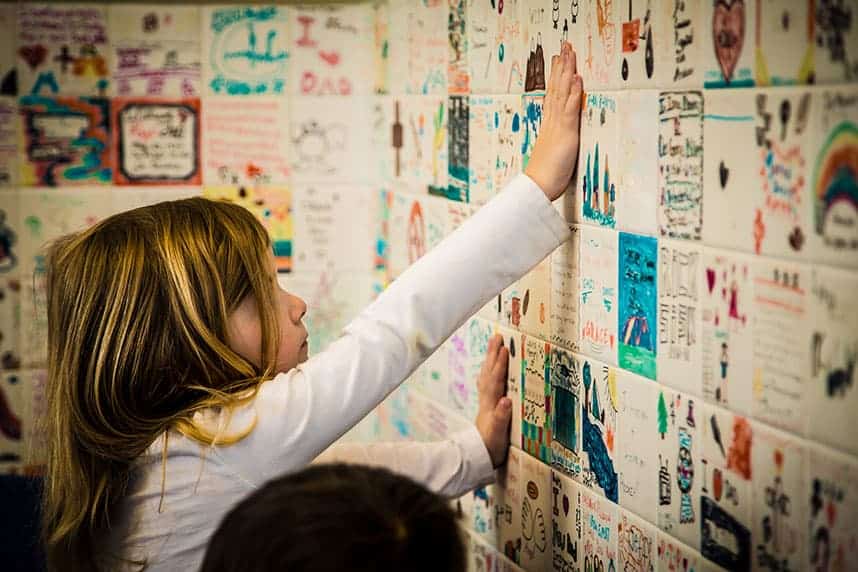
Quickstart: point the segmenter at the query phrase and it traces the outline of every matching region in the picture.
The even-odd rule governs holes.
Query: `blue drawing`
[[[599,142],[597,142],[593,151],[587,153],[585,170],[582,176],[582,210],[584,218],[605,227],[614,228],[616,223],[615,214],[616,189],[614,183],[611,179],[607,154],[600,155]],[[600,172],[600,158],[603,164]]]
[[[583,450],[589,457],[589,468],[594,475],[597,483],[608,499],[616,503],[618,502],[618,477],[606,445],[602,430],[603,426],[601,418],[591,419],[591,413],[588,409],[588,404],[592,398],[595,402],[598,391],[596,383],[592,377],[590,365],[588,361],[583,367],[583,380],[585,388],[585,397],[582,409],[582,420]]]
[[[257,40],[254,23],[250,21],[247,26],[248,32],[248,47],[244,50],[228,52],[224,53],[224,59],[227,60],[240,58],[246,60],[251,67],[255,67],[257,63],[274,63],[288,58],[286,50],[282,50],[276,54],[272,53],[273,47],[273,43],[277,35],[277,30],[268,30],[266,37],[266,47],[265,52],[257,52]]]
[[[535,143],[539,128],[543,115],[543,110],[541,100],[537,98],[530,98],[527,102],[524,117],[524,132],[522,144],[522,162],[523,168],[527,167],[532,149]]]
[[[35,81],[31,90],[31,95],[39,95],[43,89],[47,88],[50,94],[59,94],[59,86],[56,77],[52,71],[46,71],[40,73]]]
[[[620,336],[618,350],[619,366],[654,380],[656,376],[657,324],[656,319],[657,295],[657,283],[656,279],[658,246],[655,238],[620,232],[619,240],[619,255],[618,268],[619,290],[618,330]]]

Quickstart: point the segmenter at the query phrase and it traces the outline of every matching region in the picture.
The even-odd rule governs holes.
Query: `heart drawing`
[[[744,44],[745,28],[745,7],[744,0],[716,0],[714,8],[713,23],[713,36],[715,52],[725,81],[728,85],[732,78]]]
[[[18,49],[18,53],[30,67],[30,69],[34,69],[43,63],[47,55],[47,49],[43,46],[39,44],[23,46]]]

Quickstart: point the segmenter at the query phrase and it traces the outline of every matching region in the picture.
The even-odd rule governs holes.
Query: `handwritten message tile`
[[[705,278],[702,246],[694,243],[661,239],[659,243],[658,276],[658,343],[657,358],[658,378],[660,382],[679,390],[698,396],[702,395],[702,307]]]
[[[0,475],[9,474],[18,474],[25,460],[26,450],[22,436],[24,425],[29,423],[30,419],[26,417],[25,389],[28,376],[22,372],[14,371],[0,373],[0,398],[5,405],[8,416],[9,430],[0,433]]]
[[[703,157],[703,202],[706,211],[703,217],[702,239],[704,244],[748,252],[754,252],[755,241],[762,231],[755,228],[755,191],[760,185],[759,163],[749,159],[758,156],[756,106],[755,95],[753,90],[706,91],[703,137],[707,150]]]
[[[702,406],[703,420],[703,480],[701,489],[700,518],[700,549],[703,556],[718,565],[729,570],[750,570],[753,552],[750,529],[752,518],[752,451],[755,435],[755,425],[748,419],[707,403]]]
[[[858,465],[853,458],[839,455],[821,448],[809,448],[807,489],[804,496],[809,499],[808,513],[810,518],[808,556],[806,567],[812,568],[827,562],[831,566],[846,569],[858,559]]]
[[[619,503],[617,426],[620,407],[617,385],[617,369],[584,356],[580,356],[582,385],[581,396],[582,470],[578,479],[585,487],[599,492],[614,503]]]
[[[201,81],[200,8],[190,6],[129,5],[111,5],[108,11],[112,80],[112,92],[120,96],[147,96],[190,97],[199,96],[201,92]]]
[[[202,9],[202,28],[203,80],[206,94],[218,94],[240,96],[285,94],[288,77],[289,44],[287,39],[289,27],[287,7],[272,5],[236,5],[232,6],[207,6]]]
[[[292,268],[293,243],[292,197],[288,187],[269,187],[206,187],[202,195],[208,198],[222,200],[238,204],[251,212],[268,232],[272,247],[278,272],[290,272]]]
[[[521,52],[525,42],[524,33],[525,2],[521,0],[513,0],[497,6],[486,3],[474,3],[469,6],[468,17],[468,42],[467,46],[470,65],[471,88],[474,93],[517,94],[522,92],[525,76],[523,68],[524,58]]]
[[[580,273],[579,308],[580,346],[582,352],[596,357],[605,362],[617,364],[617,335],[618,237],[616,232],[584,225],[580,231]]]
[[[552,412],[550,374],[550,344],[532,336],[523,336],[522,373],[522,437],[521,448],[532,456],[546,463],[551,463],[551,418]]]
[[[402,2],[402,7],[397,7],[398,16],[397,26],[404,19],[405,27],[401,29],[406,33],[404,44],[399,45],[405,49],[404,56],[407,68],[407,82],[404,90],[409,94],[442,95],[447,93],[448,33],[449,8],[447,2]]]
[[[107,95],[110,75],[108,67],[109,51],[106,6],[95,4],[40,4],[20,3],[18,7],[17,34],[17,67],[18,93],[38,95]]]
[[[291,10],[289,17],[289,92],[298,95],[368,95],[373,91],[374,45],[374,10],[370,3],[354,5],[310,6],[297,6]]]
[[[592,569],[597,570],[618,570],[619,508],[613,503],[593,492],[581,489],[580,502],[584,520],[582,538],[582,543],[584,558],[584,570]]]
[[[580,226],[570,225],[571,237],[552,253],[550,265],[551,269],[550,316],[550,339],[552,343],[577,352],[579,348],[579,301],[578,290],[580,282]]]
[[[700,494],[704,478],[702,461],[703,455],[703,442],[702,425],[707,422],[703,409],[703,401],[690,395],[659,386],[654,397],[647,405],[652,419],[647,435],[648,440],[656,442],[658,467],[654,472],[657,476],[658,511],[657,524],[661,530],[693,547],[698,547],[700,542]]]
[[[24,150],[19,162],[19,183],[28,186],[49,186],[107,184],[111,182],[111,143],[110,104],[107,98],[23,96],[19,101],[21,128],[19,134],[21,138],[20,148]]]
[[[755,548],[755,569],[764,570],[782,569],[801,570],[807,561],[808,543],[807,531],[809,498],[806,494],[807,454],[804,444],[794,437],[760,425],[755,437],[752,451],[753,499],[752,514],[752,543]]]
[[[653,438],[652,428],[656,423],[656,412],[652,405],[657,402],[658,386],[651,381],[622,370],[617,371],[617,390],[619,394],[619,406],[616,441],[618,450],[617,459],[617,468],[619,476],[619,503],[622,508],[632,511],[652,522],[657,522],[658,494],[658,440]]]
[[[636,2],[617,11],[616,55],[617,60],[613,68],[615,74],[614,85],[623,89],[636,89],[656,87],[671,83],[673,74],[673,62],[674,30],[672,24],[672,16],[676,8],[675,2],[660,2],[656,3]]]
[[[15,97],[0,97],[0,187],[12,186],[16,184],[18,177],[18,144],[19,138],[18,131],[20,123],[18,116],[18,103]]]
[[[702,92],[696,91],[681,92],[661,92],[658,96],[658,140],[656,145],[658,172],[657,182],[658,196],[658,221],[661,236],[691,240],[700,240],[703,223],[704,164],[703,143],[703,118],[704,104]]]
[[[655,570],[662,572],[696,572],[709,571],[716,572],[718,568],[704,559],[697,550],[679,541],[669,534],[659,531],[657,538],[657,564]]]
[[[365,272],[372,262],[377,238],[374,233],[373,221],[378,208],[377,196],[369,187],[353,185],[342,186],[297,184],[292,187],[294,234],[294,269],[296,273],[323,271],[335,274],[340,271]],[[342,229],[349,225],[353,225],[353,232],[343,234]]]
[[[552,466],[574,477],[579,478],[582,470],[581,461],[581,397],[582,379],[581,362],[571,352],[552,345],[550,352],[549,374],[550,376],[552,408],[552,425],[551,460]]]
[[[703,1],[703,19],[704,29],[712,31],[708,34],[702,35],[706,43],[703,47],[701,61],[705,88],[738,88],[755,86],[754,69],[757,52],[754,45],[757,29],[757,2],[742,2],[712,4]]]
[[[806,390],[808,435],[815,440],[824,442],[854,454],[858,454],[858,427],[852,422],[858,403],[858,390],[855,386],[855,366],[858,359],[858,329],[854,328],[858,320],[858,304],[854,293],[858,290],[858,277],[853,273],[820,266],[813,269],[813,281],[810,294],[810,314],[814,322],[811,339],[810,378]]]
[[[858,185],[856,170],[847,165],[858,150],[858,95],[850,85],[839,88],[829,88],[821,92],[814,92],[812,99],[809,152],[810,164],[808,168],[812,219],[812,230],[808,233],[809,247],[806,252],[810,260],[827,262],[839,266],[858,269],[858,201],[854,200],[854,190]]]
[[[202,181],[199,156],[200,142],[200,99],[167,100],[147,98],[118,98],[111,101],[114,130],[114,181],[118,184],[198,184]]]
[[[617,569],[632,572],[643,572],[656,570],[657,549],[656,544],[658,529],[646,520],[624,509],[618,509],[618,565]]]
[[[521,455],[521,540],[520,565],[526,570],[548,570],[552,559],[551,524],[552,506],[552,495],[551,470],[548,466],[536,459],[527,455]]]
[[[710,402],[719,403],[735,411],[747,414],[752,412],[753,348],[753,312],[755,308],[753,271],[750,257],[736,253],[706,248],[704,252],[704,283],[702,313],[702,345],[701,349],[703,397]]]
[[[452,411],[468,419],[474,419],[478,408],[478,394],[476,378],[471,375],[472,349],[469,338],[469,324],[465,323],[452,334],[444,344],[447,353],[448,365],[448,397],[447,402]]]
[[[13,3],[0,4],[0,29],[4,30],[4,34],[0,38],[0,96],[14,96],[18,95],[16,63],[16,42],[17,4]]]
[[[810,370],[811,330],[810,300],[811,274],[808,266],[765,258],[754,261],[753,346],[754,362],[753,387],[753,417],[796,433],[804,434],[806,427],[806,403],[804,398]]]
[[[658,258],[658,243],[656,238],[621,232],[619,236],[618,268],[619,290],[618,327],[619,340],[618,355],[619,365],[625,369],[652,379],[656,378],[658,327],[656,315],[658,299],[657,286]]]
[[[289,126],[287,112],[287,103],[284,98],[266,97],[244,99],[211,96],[205,98],[203,113],[203,181],[208,185],[231,185],[252,186],[287,183],[291,172],[289,161]]]
[[[522,332],[544,339],[550,338],[551,285],[551,256],[548,256],[518,281],[518,287],[522,295],[520,328]]]
[[[289,142],[292,179],[297,182],[318,184],[322,183],[333,184],[341,183],[362,184],[371,182],[372,101],[370,97],[352,97],[346,106],[339,97],[293,97],[289,102]]]
[[[825,50],[822,44],[816,45],[815,21],[823,20],[812,7],[801,2],[790,2],[784,3],[777,0],[757,0],[757,27],[755,35],[756,50],[754,63],[756,86],[779,86],[809,83],[815,79],[814,54],[817,49]],[[831,25],[820,22],[823,28]]]
[[[704,22],[703,7],[704,2],[700,0],[686,0],[682,2],[669,2],[670,12],[667,16],[667,24],[664,29],[668,36],[667,40],[668,46],[663,65],[668,69],[662,84],[686,88],[702,87],[703,83],[701,50],[704,46],[709,47],[709,37],[705,34],[709,29],[708,23]]]
[[[622,143],[619,149],[623,165],[620,188],[624,191],[617,197],[618,212],[617,229],[656,236],[658,232],[656,212],[658,208],[658,143],[659,133],[653,126],[653,118],[658,114],[659,94],[653,90],[636,90],[621,93],[619,97],[619,139]]]
[[[552,490],[552,520],[551,529],[553,570],[570,572],[583,570],[583,552],[582,541],[584,521],[583,510],[580,504],[581,488],[575,481],[566,475],[556,470],[551,470]]]
[[[582,110],[581,143],[578,164],[578,182],[580,206],[576,214],[576,221],[613,229],[616,225],[618,214],[617,198],[623,191],[620,187],[622,163],[619,159],[619,107],[621,100],[616,93],[593,93],[587,92]]]

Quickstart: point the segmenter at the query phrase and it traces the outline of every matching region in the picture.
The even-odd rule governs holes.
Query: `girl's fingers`
[[[559,69],[561,59],[559,55],[554,55],[551,59],[551,70],[546,88],[546,95],[543,99],[543,120],[546,121],[551,117],[553,105],[552,96],[555,92],[556,88],[556,84],[559,78]]]
[[[565,103],[564,110],[568,113],[574,114],[577,120],[580,112],[583,94],[583,81],[581,75],[575,75],[573,81],[570,93]]]

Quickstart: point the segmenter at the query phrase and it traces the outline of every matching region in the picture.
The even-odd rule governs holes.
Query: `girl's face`
[[[280,342],[278,347],[276,368],[277,372],[287,372],[308,359],[307,331],[301,321],[307,310],[306,303],[301,299],[288,293],[279,286],[275,264],[272,256],[271,268],[272,272],[271,283],[275,293],[274,297],[277,305],[277,318],[279,326]],[[261,365],[261,327],[255,297],[249,294],[229,317],[228,329],[229,345],[231,349],[258,367]]]

